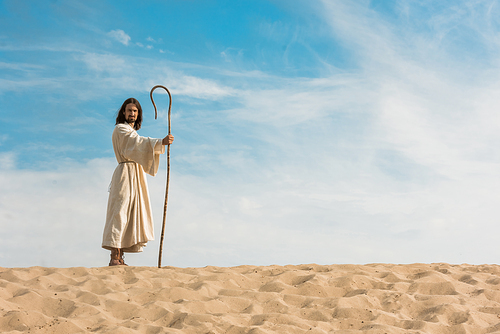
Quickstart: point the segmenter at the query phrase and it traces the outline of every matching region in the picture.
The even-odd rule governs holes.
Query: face
[[[131,124],[135,123],[135,122],[137,119],[139,111],[135,104],[131,103],[129,104],[127,104],[124,112],[125,118],[128,123]]]

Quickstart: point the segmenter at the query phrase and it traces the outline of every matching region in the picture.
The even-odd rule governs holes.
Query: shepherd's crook
[[[166,217],[168,196],[169,184],[170,160],[170,143],[167,148],[167,176],[165,198],[162,228],[160,242],[159,254],[158,263],[158,268],[161,268],[161,264],[163,244],[164,236],[166,221]],[[155,103],[153,99],[153,91],[157,88],[161,88],[165,89],[169,96],[170,104],[169,102],[168,117],[168,135],[172,134],[171,133],[171,112],[172,98],[170,93],[168,89],[161,85],[156,85],[151,89],[150,93],[150,97],[154,107],[155,111],[155,119],[157,119],[157,109]]]

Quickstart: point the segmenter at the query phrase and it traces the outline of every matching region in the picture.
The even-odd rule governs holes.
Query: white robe
[[[117,248],[121,249],[125,252],[141,252],[146,243],[154,239],[154,232],[152,214],[145,172],[153,176],[157,173],[159,165],[159,155],[164,153],[165,149],[162,143],[162,139],[157,139],[139,136],[135,130],[127,123],[117,124],[111,137],[116,158],[119,164],[115,169],[110,186],[106,220],[103,235],[102,247],[106,249]]]

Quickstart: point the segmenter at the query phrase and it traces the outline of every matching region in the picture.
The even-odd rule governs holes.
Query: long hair
[[[134,124],[134,129],[138,131],[141,127],[142,121],[142,108],[138,100],[134,98],[127,98],[123,103],[117,114],[116,121],[115,125],[122,123],[127,123],[127,121],[125,118],[125,110],[127,105],[130,104],[135,104],[138,110],[138,113],[137,118]]]

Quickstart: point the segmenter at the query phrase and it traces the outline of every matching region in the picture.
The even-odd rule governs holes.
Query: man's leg
[[[123,265],[127,266],[127,264],[125,264],[123,256],[124,256],[124,253],[122,249],[119,249],[120,254],[119,255],[119,260],[121,265]]]
[[[121,260],[121,250],[117,248],[113,248],[111,251],[111,259],[109,265],[109,266],[113,266],[120,265],[122,264],[120,260]]]

